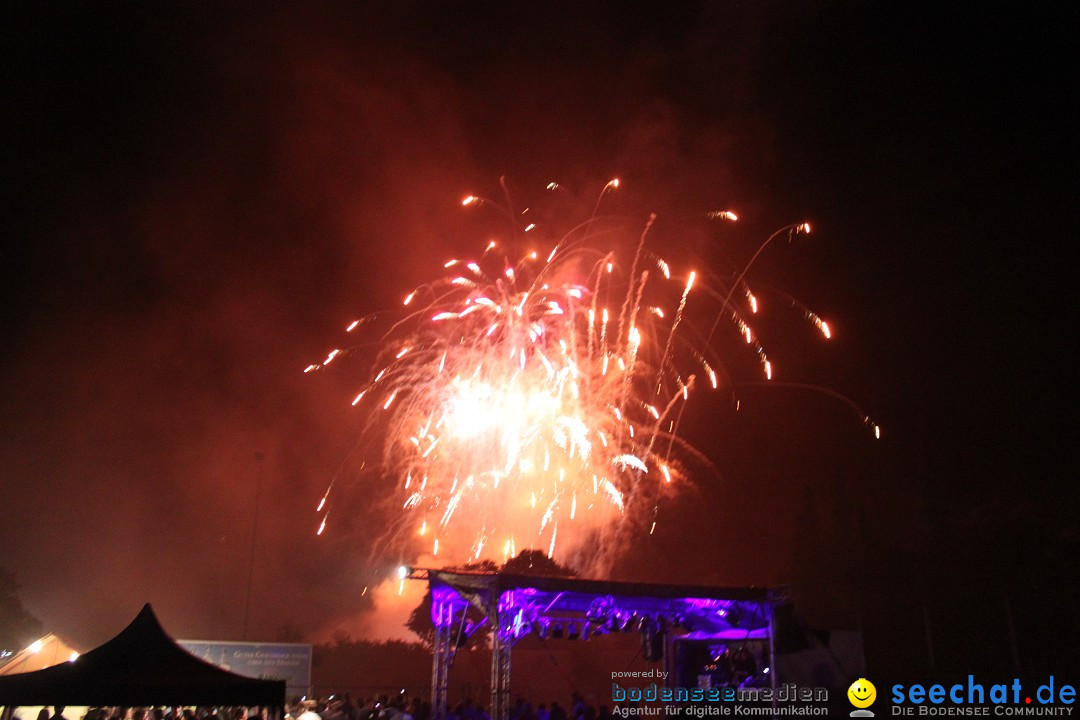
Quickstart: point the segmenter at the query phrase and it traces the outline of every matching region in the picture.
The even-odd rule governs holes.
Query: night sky
[[[317,539],[317,500],[354,445],[361,420],[349,405],[364,362],[313,378],[300,371],[333,347],[352,318],[393,304],[450,258],[479,247],[459,198],[496,193],[501,175],[525,205],[555,179],[584,204],[614,175],[623,180],[612,211],[645,220],[730,208],[740,213],[738,228],[664,240],[677,256],[715,268],[744,263],[772,229],[808,219],[813,235],[769,248],[749,278],[797,296],[827,319],[838,337],[826,345],[778,312],[770,350],[781,380],[823,385],[850,397],[885,428],[875,443],[844,406],[819,393],[744,387],[693,404],[687,436],[717,464],[695,490],[666,506],[656,536],[626,551],[619,578],[792,586],[804,616],[817,626],[864,629],[870,669],[902,675],[926,671],[924,611],[930,616],[939,670],[1013,672],[1004,616],[1011,607],[1023,671],[1064,671],[1079,664],[1075,581],[1080,539],[1074,422],[1076,228],[1075,13],[1065,4],[993,4],[957,11],[905,3],[882,9],[852,2],[691,3],[631,12],[621,4],[412,3],[234,9],[215,3],[99,8],[91,3],[25,3],[3,11],[3,238],[0,452],[1,565],[17,573],[25,606],[46,626],[88,647],[108,638],[150,600],[175,636],[237,639],[242,629],[258,465],[255,453],[265,454],[250,635],[254,639],[372,632],[360,592],[380,571],[367,558],[386,521],[370,499],[390,486],[346,472],[335,522]],[[734,360],[733,375],[755,381],[753,364]]]

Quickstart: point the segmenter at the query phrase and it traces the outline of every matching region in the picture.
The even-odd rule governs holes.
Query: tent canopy
[[[13,655],[12,657],[0,664],[0,676],[29,672],[46,668],[71,659],[77,657],[80,653],[77,649],[55,634],[50,632]]]
[[[0,706],[32,705],[111,706],[174,705],[230,705],[283,707],[285,696],[285,681],[255,679],[228,672],[197,658],[181,648],[165,632],[148,603],[127,627],[111,640],[71,661],[37,671],[0,677]]]

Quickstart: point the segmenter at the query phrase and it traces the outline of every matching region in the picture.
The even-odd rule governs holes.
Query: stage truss
[[[663,662],[670,683],[676,676],[672,650],[676,641],[688,639],[733,642],[752,639],[766,642],[769,666],[768,682],[775,692],[779,682],[775,669],[774,608],[784,600],[781,592],[762,588],[733,588],[632,583],[486,572],[472,572],[410,568],[405,577],[429,582],[432,599],[432,618],[435,629],[432,674],[432,711],[434,720],[446,719],[450,671],[457,648],[485,624],[492,628],[491,720],[509,720],[512,650],[517,641],[534,631],[544,636],[564,633],[584,638],[629,628],[641,632],[646,647],[654,648],[650,660]],[[475,609],[480,619],[473,622],[467,618],[469,606]]]

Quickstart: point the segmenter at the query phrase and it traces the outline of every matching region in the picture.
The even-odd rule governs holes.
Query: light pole
[[[260,451],[256,451],[255,456],[257,467],[254,510],[249,560],[249,570],[244,615],[242,635],[241,639],[248,640],[248,633],[253,582],[258,525],[264,462],[266,456]]]

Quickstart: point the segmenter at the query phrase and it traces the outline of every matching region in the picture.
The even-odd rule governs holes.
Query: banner
[[[297,695],[309,695],[311,687],[312,646],[307,644],[250,643],[192,640],[177,640],[178,644],[196,657],[229,671],[252,678],[284,680],[287,687],[286,694],[287,698]]]

